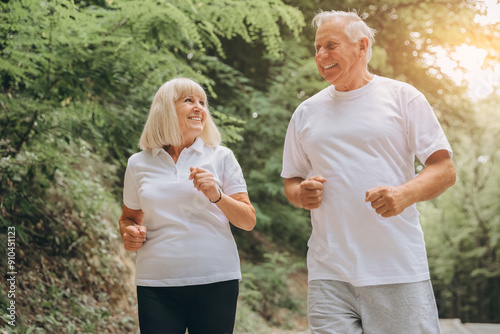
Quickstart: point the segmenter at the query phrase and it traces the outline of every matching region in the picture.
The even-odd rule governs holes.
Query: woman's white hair
[[[210,147],[214,147],[221,143],[221,135],[208,109],[207,97],[203,88],[191,79],[183,78],[175,78],[163,84],[157,92],[153,100],[147,120],[140,138],[139,145],[140,149],[145,150],[156,148],[162,148],[169,145],[178,146],[182,145],[183,137],[179,125],[175,103],[179,99],[189,95],[197,96],[200,100],[205,101],[207,116],[203,130],[199,137]]]
[[[344,27],[344,31],[347,37],[350,41],[354,43],[360,41],[363,37],[367,37],[369,42],[367,51],[366,56],[366,60],[368,64],[372,56],[372,46],[376,30],[369,27],[358,14],[355,10],[348,12],[331,10],[333,11],[321,11],[317,14],[315,16],[312,21],[312,25],[317,29],[321,26],[322,23],[338,18],[343,18],[349,21]]]

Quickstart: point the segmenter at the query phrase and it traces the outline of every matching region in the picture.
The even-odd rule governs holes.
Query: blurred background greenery
[[[443,125],[453,147],[458,179],[456,185],[438,199],[418,205],[425,234],[433,283],[441,318],[459,318],[464,322],[500,322],[500,48],[500,3],[496,0],[387,0],[380,2],[365,0],[32,0],[0,1],[0,252],[7,254],[7,228],[14,225],[16,233],[16,327],[8,326],[7,256],[1,255],[0,328],[8,333],[131,333],[137,331],[135,296],[133,284],[134,254],[124,252],[117,226],[121,205],[122,179],[128,156],[138,151],[137,144],[152,98],[161,84],[176,76],[187,76],[203,84],[209,93],[210,107],[223,133],[224,143],[234,151],[245,173],[250,196],[257,211],[257,226],[253,232],[234,230],[243,263],[236,333],[270,333],[276,329],[295,330],[307,328],[305,296],[307,290],[305,256],[310,228],[308,211],[294,209],[285,199],[280,175],[283,140],[290,116],[298,104],[328,85],[318,74],[314,60],[314,31],[309,23],[317,10],[358,10],[377,31],[371,72],[411,83],[425,94]],[[415,169],[420,172],[422,165],[416,160]]]

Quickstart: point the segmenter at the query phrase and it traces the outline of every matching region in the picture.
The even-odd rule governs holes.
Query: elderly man
[[[317,14],[313,21],[316,31],[315,43],[317,67],[323,78],[331,85],[302,103],[292,115],[285,140],[282,176],[285,180],[285,195],[294,206],[310,210],[313,228],[307,257],[309,274],[308,309],[310,327],[313,333],[405,333],[439,333],[438,315],[430,278],[423,235],[415,203],[435,198],[455,183],[456,176],[451,158],[452,152],[446,137],[426,98],[411,85],[372,74],[368,70],[374,31],[354,12],[328,11]],[[414,168],[415,155],[426,166],[417,177]]]

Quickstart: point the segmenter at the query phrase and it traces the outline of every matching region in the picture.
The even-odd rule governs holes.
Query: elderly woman
[[[201,86],[189,79],[179,78],[166,82],[157,92],[151,107],[139,144],[142,151],[131,156],[125,173],[122,216],[118,220],[126,251],[137,251],[136,266],[136,278],[139,318],[141,333],[175,333],[184,334],[187,328],[190,334],[233,333],[239,281],[241,276],[238,252],[229,224],[248,231],[253,229],[256,222],[255,211],[249,199],[241,169],[233,154],[228,148],[220,146],[221,136],[208,110],[206,93]]]

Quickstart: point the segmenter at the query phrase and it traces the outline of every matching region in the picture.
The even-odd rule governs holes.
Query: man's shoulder
[[[318,103],[322,103],[326,101],[331,100],[331,97],[329,91],[334,87],[330,85],[323,89],[307,99],[300,103],[296,110],[297,111],[304,109],[308,109],[312,106],[316,107]]]
[[[406,82],[396,79],[381,76],[377,76],[377,79],[378,87],[382,87],[387,90],[391,90],[397,92],[403,92],[413,94],[421,94],[421,92],[416,88],[412,85]]]

